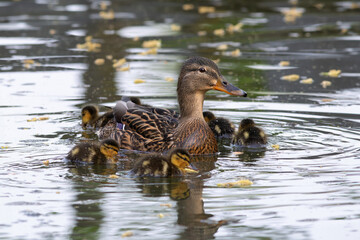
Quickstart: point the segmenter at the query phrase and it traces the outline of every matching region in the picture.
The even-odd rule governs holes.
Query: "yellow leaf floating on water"
[[[132,40],[136,42],[140,40],[140,38],[138,37],[134,37]]]
[[[125,238],[123,237],[128,237],[133,236],[133,232],[131,231],[127,231],[125,232],[120,236],[122,237]]]
[[[85,43],[81,44],[77,44],[76,48],[77,47],[79,49],[84,49],[90,52],[98,52],[100,50],[101,46],[101,44],[100,43],[96,43],[92,41],[92,36],[87,36],[85,39]]]
[[[275,150],[279,150],[280,148],[281,147],[277,144],[274,144],[270,146]]]
[[[161,46],[161,40],[147,40],[149,41],[145,41],[142,43],[142,47],[145,48],[160,48]]]
[[[289,66],[290,64],[290,62],[288,61],[280,61],[279,64],[281,66]]]
[[[214,35],[219,36],[221,37],[225,35],[225,30],[223,29],[215,29],[213,32]]]
[[[242,32],[243,23],[242,25],[242,23],[238,23],[235,25],[231,24],[227,25],[226,30],[228,33],[233,34],[235,32]]]
[[[46,160],[42,162],[45,166],[49,166],[49,162],[50,164],[49,160]]]
[[[100,18],[107,20],[111,20],[115,18],[115,15],[113,10],[108,10],[110,11],[100,11],[99,14]]]
[[[121,58],[123,59],[115,60],[113,62],[113,66],[114,68],[118,68],[122,66],[122,65],[126,63],[126,59],[125,58]]]
[[[169,82],[175,81],[174,80],[174,78],[170,77],[166,77],[165,80]]]
[[[144,83],[147,81],[140,79],[135,79],[134,82],[135,84]]]
[[[113,58],[113,56],[111,55],[107,55],[106,58],[108,60],[112,60]]]
[[[8,149],[10,147],[6,146],[1,146],[1,149]]]
[[[305,84],[312,84],[314,82],[312,78],[310,78],[306,79],[300,80],[300,83]]]
[[[121,71],[129,71],[130,70],[130,66],[128,65],[129,66],[119,68],[118,70]]]
[[[217,184],[217,187],[223,187],[227,188],[240,187],[250,187],[253,183],[253,182],[247,179],[242,179],[234,182],[220,183]]]
[[[110,175],[109,174],[108,178],[115,179],[116,179],[120,177],[114,174]]]
[[[320,75],[332,77],[336,78],[337,77],[341,74],[341,70],[338,70],[332,69],[328,72],[322,72]]]
[[[194,5],[192,4],[183,4],[182,9],[185,11],[189,11],[194,9]]]
[[[207,34],[207,32],[205,31],[198,31],[197,34],[199,36],[206,36]]]
[[[164,216],[165,215],[161,213],[157,215],[159,218],[163,218]]]
[[[168,204],[160,204],[160,206],[162,206],[170,208],[172,207],[172,204],[166,203]]]
[[[171,26],[170,26],[172,31],[180,31],[181,30],[181,26],[177,24],[171,24]]]
[[[48,117],[41,117],[37,118],[35,117],[31,119],[26,120],[28,121],[26,122],[30,122],[41,121],[47,120],[50,118]]]
[[[332,99],[321,99],[322,102],[332,102],[334,100]]]
[[[323,80],[325,81],[323,81],[320,83],[323,88],[328,88],[326,87],[331,86],[332,83],[329,81]]]
[[[105,63],[105,59],[99,58],[95,60],[94,63],[96,65],[103,65]]]
[[[297,18],[300,18],[302,16],[303,12],[300,8],[292,7],[293,8],[282,10],[281,12],[284,16],[284,21],[288,23],[293,22],[295,22]]]
[[[237,57],[241,55],[241,51],[239,49],[235,49],[235,50],[230,52],[230,55],[234,57]]]
[[[156,55],[157,53],[157,51],[158,49],[154,47],[155,48],[150,48],[149,50],[142,52],[139,53],[139,55]]]
[[[223,51],[228,49],[228,45],[226,44],[222,44],[218,46],[217,49],[218,50]]]
[[[200,14],[213,13],[215,12],[215,7],[211,6],[199,6],[198,9],[198,11]]]
[[[282,77],[281,79],[283,80],[292,81],[297,81],[300,77],[299,75],[295,74],[290,74],[292,75],[287,75]]]

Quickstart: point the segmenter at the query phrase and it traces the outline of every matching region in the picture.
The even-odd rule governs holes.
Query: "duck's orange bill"
[[[215,90],[221,91],[226,93],[230,95],[241,96],[246,97],[247,95],[247,93],[241,89],[238,88],[233,85],[224,79],[220,79],[216,82],[218,83],[212,88]]]

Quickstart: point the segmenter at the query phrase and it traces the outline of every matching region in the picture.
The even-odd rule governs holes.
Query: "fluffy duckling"
[[[143,177],[162,177],[181,176],[188,172],[197,172],[194,167],[190,163],[190,158],[191,158],[189,154],[186,150],[182,149],[175,149],[166,157],[162,155],[158,154],[151,154],[147,155],[136,162],[134,168],[132,169],[132,173],[138,176]]]
[[[215,137],[219,138],[223,137],[227,137],[231,138],[235,131],[235,127],[228,119],[220,117],[215,117],[215,116],[212,112],[208,111],[204,111],[203,114],[205,121],[206,121],[213,132],[215,136]]]
[[[81,112],[82,118],[82,127],[86,129],[87,126],[95,128],[99,128],[105,126],[108,121],[114,118],[113,112],[111,111],[107,112],[100,116],[99,115],[99,111],[97,106],[93,105],[85,105],[87,106],[83,107]]]
[[[91,163],[98,164],[106,164],[108,163],[113,164],[117,162],[116,156],[119,150],[119,145],[116,140],[110,139],[106,139],[100,142],[85,142],[77,144],[68,154],[66,158],[74,163],[79,162]]]
[[[235,135],[232,141],[234,145],[235,144],[241,145],[247,147],[263,147],[266,143],[267,145],[267,137],[264,131],[260,128],[256,126],[254,121],[251,119],[243,119],[240,124],[238,132]]]

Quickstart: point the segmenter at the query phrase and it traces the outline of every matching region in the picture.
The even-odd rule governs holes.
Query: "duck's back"
[[[131,172],[135,175],[137,176],[144,177],[161,177],[180,176],[181,174],[180,170],[177,169],[170,161],[163,157],[158,155],[152,154],[150,154],[150,155],[142,159],[135,163],[134,167]]]

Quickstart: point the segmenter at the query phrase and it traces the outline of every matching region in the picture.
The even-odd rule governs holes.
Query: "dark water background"
[[[275,1],[207,1],[195,2],[193,10],[183,11],[183,1],[107,1],[103,4],[99,1],[23,0],[24,1],[0,1],[0,123],[2,127],[0,142],[0,239],[118,239],[129,230],[133,235],[131,239],[360,239],[360,67],[360,1]],[[122,95],[138,96],[147,104],[176,109],[176,80],[181,64],[187,56],[198,55],[220,60],[219,67],[228,80],[249,93],[248,98],[231,97],[218,92],[209,92],[203,107],[229,119],[236,125],[244,118],[251,117],[269,134],[269,143],[266,151],[240,151],[230,147],[228,143],[219,143],[221,152],[217,158],[197,163],[201,170],[199,175],[182,179],[156,179],[144,181],[127,177],[127,172],[132,162],[126,157],[121,158],[118,169],[95,167],[73,168],[63,163],[62,159],[74,144],[82,140],[96,138],[94,132],[80,129],[80,109],[84,104],[93,103],[111,107]],[[162,46],[156,54],[141,55],[143,40],[162,39]],[[250,179],[254,184],[247,188],[218,188],[216,184],[236,181],[241,178]],[[212,31],[242,22],[242,31],[217,37]],[[94,53],[76,47],[85,42],[86,36],[92,36],[95,43],[100,43],[101,47]],[[115,71],[110,56],[114,59],[127,58],[131,71]],[[298,74],[301,79],[313,78],[312,85],[280,80],[283,75]],[[105,11],[114,10],[114,18],[104,19],[100,14],[102,5],[106,5]],[[214,13],[198,14],[198,6],[215,6]],[[332,69],[341,69],[341,75],[333,77],[320,75]],[[294,8],[295,19],[285,19],[282,12]],[[103,65],[94,64],[97,58],[106,59]],[[182,26],[180,31],[171,30],[171,24]],[[290,66],[279,66],[279,61],[290,61]],[[321,81],[329,81],[332,85],[325,88],[321,85]],[[216,48],[226,43],[228,48],[225,52]],[[41,121],[26,121],[38,117],[49,118]],[[238,57],[230,53],[237,49],[242,52]],[[135,84],[134,79],[145,79],[145,83]],[[206,31],[206,36],[199,36],[198,31]],[[108,178],[114,173],[120,178]],[[279,145],[278,151],[271,145]],[[167,77],[175,78],[168,83]]]

